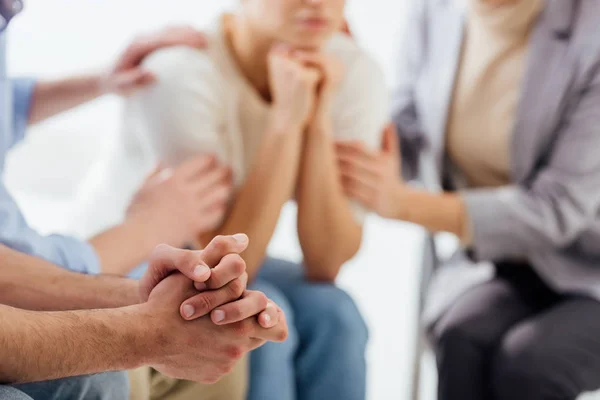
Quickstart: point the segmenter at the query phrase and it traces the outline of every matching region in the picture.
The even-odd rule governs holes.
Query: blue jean
[[[0,400],[95,400],[127,400],[129,397],[129,388],[127,376],[124,372],[112,372],[102,374],[61,379],[57,380],[24,384],[12,386],[0,386]]]
[[[252,288],[263,292],[284,310],[289,327],[289,339],[283,343],[269,343],[253,352],[251,358],[249,400],[314,400],[329,399],[364,400],[366,396],[366,368],[365,353],[368,336],[368,330],[355,304],[348,294],[331,284],[306,282],[301,265],[275,259],[267,258]]]

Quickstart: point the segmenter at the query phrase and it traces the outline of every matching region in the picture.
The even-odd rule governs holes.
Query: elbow
[[[358,246],[341,246],[338,248],[328,248],[326,256],[318,257],[308,257],[305,253],[306,275],[307,279],[314,282],[330,283],[334,283],[337,278],[342,267],[346,262],[353,258],[358,251],[360,242]]]

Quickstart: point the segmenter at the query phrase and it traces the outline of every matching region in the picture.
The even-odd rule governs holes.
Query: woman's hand
[[[313,126],[320,123],[331,120],[333,102],[335,94],[341,83],[344,77],[345,72],[343,63],[332,56],[317,52],[311,52],[299,50],[295,50],[291,52],[293,58],[307,68],[313,68],[319,71],[320,77],[316,93],[317,99],[317,103],[310,122]]]
[[[194,48],[205,48],[208,44],[204,34],[188,26],[172,26],[151,34],[138,37],[125,49],[111,69],[102,77],[101,84],[101,91],[108,93],[114,93],[119,95],[126,96],[138,89],[145,87],[155,81],[156,77],[151,72],[144,69],[141,65],[144,59],[150,54],[162,48],[174,46],[188,46]]]
[[[158,168],[153,174],[148,177],[142,186],[134,196],[126,212],[127,221],[142,224],[149,235],[154,231],[155,243],[165,243],[175,246],[182,246],[187,242],[194,239],[198,234],[212,231],[222,223],[232,191],[231,172],[229,168],[219,163],[214,156],[197,156],[174,168]]]
[[[289,47],[280,45],[273,49],[269,55],[269,77],[273,100],[273,117],[277,127],[285,130],[294,129],[301,131],[307,124],[315,107],[317,86],[320,80],[320,73],[316,68],[304,66],[293,59]]]
[[[386,127],[383,137],[381,151],[371,151],[365,148],[361,142],[336,142],[336,153],[343,186],[347,195],[356,200],[369,209],[386,218],[398,218],[398,211],[400,204],[400,198],[405,186],[401,176],[401,166],[399,142],[394,124],[390,124]]]

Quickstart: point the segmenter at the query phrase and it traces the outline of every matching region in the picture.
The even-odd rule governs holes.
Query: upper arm
[[[145,62],[145,66],[157,76],[157,82],[150,87],[137,93],[128,100],[126,111],[126,126],[133,130],[147,152],[156,160],[170,165],[177,164],[189,157],[204,153],[215,153],[222,159],[226,158],[223,145],[223,127],[224,123],[223,88],[224,83],[217,68],[208,55],[200,50],[180,47],[161,50],[150,56]]]
[[[12,100],[13,118],[12,135],[10,143],[10,147],[22,140],[25,134],[28,124],[32,100],[36,82],[31,79],[14,79],[10,80]]]
[[[335,136],[337,140],[350,141],[360,141],[373,150],[380,148],[382,133],[390,119],[389,110],[389,95],[383,72],[377,63],[368,56],[364,55],[352,64],[346,72],[345,78],[336,100],[334,119]]]
[[[334,109],[334,132],[336,140],[349,141],[361,141],[368,149],[375,150],[380,149],[383,130],[390,120],[389,109],[389,96],[383,72],[376,62],[367,56],[363,56],[355,62],[347,72]],[[357,222],[362,224],[367,211],[358,202],[352,201],[353,213]]]

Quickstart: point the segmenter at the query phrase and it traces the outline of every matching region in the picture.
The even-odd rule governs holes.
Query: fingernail
[[[270,326],[271,320],[271,316],[268,314],[264,314],[263,319],[266,325],[269,326]]]
[[[193,272],[193,275],[198,278],[202,278],[206,275],[210,273],[210,269],[208,266],[204,265],[199,265],[197,266],[196,266]]]
[[[213,312],[213,318],[216,323],[223,321],[225,318],[225,312],[220,310],[217,310]]]
[[[243,234],[236,234],[232,236],[237,242],[241,244],[245,244],[248,240],[248,239],[247,235]]]
[[[183,306],[183,313],[186,318],[190,318],[194,315],[195,311],[195,307],[189,304],[187,304]]]
[[[202,282],[195,282],[194,287],[195,285],[196,290],[197,290],[201,292],[206,290],[207,288],[207,287],[206,283]]]

